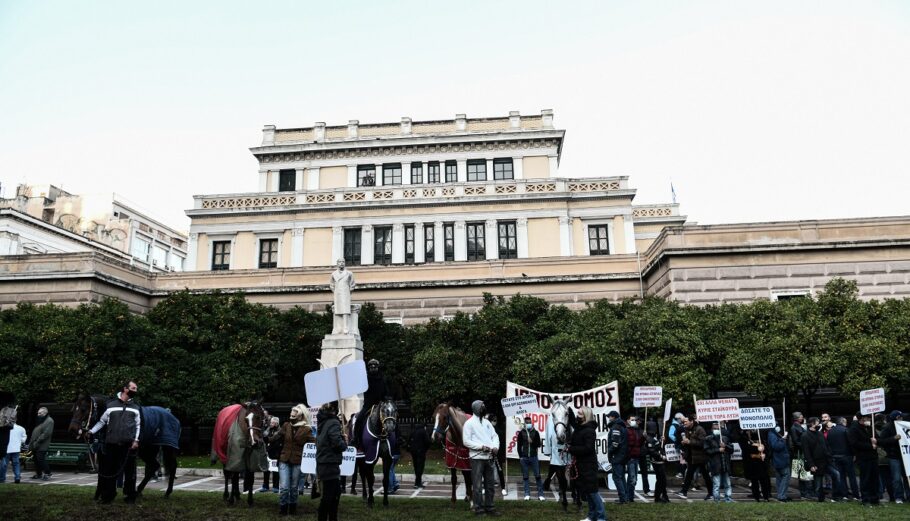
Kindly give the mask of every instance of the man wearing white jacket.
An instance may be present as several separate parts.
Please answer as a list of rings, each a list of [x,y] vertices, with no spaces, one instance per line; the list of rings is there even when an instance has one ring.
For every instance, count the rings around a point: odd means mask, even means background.
[[[15,483],[20,483],[21,478],[20,461],[20,453],[22,445],[25,443],[27,437],[25,429],[18,424],[14,423],[11,430],[6,454],[0,462],[0,483],[5,482],[8,464],[12,465]]]
[[[472,478],[474,511],[476,515],[486,515],[497,516],[501,515],[493,507],[493,500],[495,487],[493,459],[499,450],[499,439],[492,424],[485,419],[486,409],[483,401],[477,400],[472,403],[473,416],[463,425],[463,443],[470,451]]]

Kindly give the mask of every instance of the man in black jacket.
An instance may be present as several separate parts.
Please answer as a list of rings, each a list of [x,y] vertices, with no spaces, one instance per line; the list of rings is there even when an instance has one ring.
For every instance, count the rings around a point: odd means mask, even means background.
[[[616,502],[622,504],[626,503],[629,494],[626,489],[626,471],[629,464],[628,434],[625,422],[621,419],[619,414],[615,410],[608,413],[609,422],[608,426],[609,430],[608,435],[608,459],[612,466],[613,479],[619,498]]]
[[[877,442],[872,436],[871,417],[857,412],[857,420],[848,428],[848,439],[860,471],[860,481],[861,497],[863,505],[879,505],[879,480]]]
[[[423,475],[426,459],[426,454],[428,450],[430,441],[427,431],[423,423],[416,424],[409,437],[409,450],[411,454],[415,473],[415,478],[414,489],[423,488],[422,475]]]
[[[317,415],[316,470],[317,476],[322,484],[322,495],[320,504],[318,508],[318,521],[338,521],[338,508],[341,494],[340,471],[343,455],[347,448],[342,432],[341,424],[337,417],[337,402],[332,402],[323,405]]]
[[[526,501],[530,499],[529,470],[533,471],[536,480],[537,494],[539,500],[544,501],[542,482],[539,468],[538,451],[541,446],[541,439],[538,431],[533,427],[531,416],[526,416],[524,419],[523,429],[517,433],[517,447],[521,465],[523,478],[525,496],[523,497]]]
[[[804,500],[814,497],[814,493],[812,489],[812,481],[808,481],[801,478],[804,473],[799,471],[805,468],[805,459],[802,452],[802,438],[806,431],[805,423],[806,419],[801,412],[797,411],[792,413],[793,422],[789,431],[790,452],[793,462],[794,469],[798,483],[800,498]]]
[[[843,417],[836,417],[834,420],[834,425],[828,430],[826,438],[828,445],[832,455],[832,464],[837,470],[840,476],[840,486],[842,492],[846,498],[849,489],[849,493],[854,499],[859,500],[860,496],[857,483],[853,453],[850,447],[847,435],[847,419]]]
[[[118,474],[123,473],[125,502],[135,503],[136,493],[136,452],[139,446],[139,436],[141,425],[140,408],[134,403],[133,398],[139,390],[135,381],[129,381],[123,385],[117,397],[107,403],[105,411],[97,423],[86,434],[86,438],[90,438],[103,428],[106,429],[104,451],[99,477],[101,493],[100,498],[102,503],[109,504],[116,496],[116,483]]]
[[[903,485],[904,470],[902,464],[902,457],[900,450],[899,441],[902,437],[896,426],[895,421],[902,421],[903,412],[896,410],[890,413],[888,417],[888,422],[879,434],[879,441],[878,445],[884,449],[888,460],[891,477],[893,498],[897,504],[903,503],[905,499],[905,491]]]
[[[818,417],[809,418],[809,430],[802,436],[802,450],[807,469],[814,475],[813,484],[814,490],[819,502],[825,501],[824,478],[826,474],[831,477],[833,488],[833,495],[834,501],[843,498],[844,494],[841,488],[840,475],[832,464],[832,455],[822,431],[822,426]]]

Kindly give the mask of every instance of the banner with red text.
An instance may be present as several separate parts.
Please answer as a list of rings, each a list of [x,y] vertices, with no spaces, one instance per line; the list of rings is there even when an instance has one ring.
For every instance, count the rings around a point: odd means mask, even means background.
[[[740,409],[738,399],[734,398],[727,398],[723,399],[713,399],[699,400],[695,401],[697,421],[701,423],[706,422],[733,420],[740,420]]]
[[[604,465],[607,461],[608,412],[615,410],[619,412],[619,399],[618,382],[614,381],[605,385],[584,391],[572,393],[551,393],[538,391],[507,381],[506,399],[527,394],[536,396],[539,411],[530,413],[534,428],[539,432],[543,443],[550,416],[550,410],[554,400],[561,399],[567,402],[574,412],[585,405],[592,409],[597,427],[597,438],[595,445],[599,461]],[[517,434],[523,428],[524,416],[511,416],[505,418],[506,457],[518,459]],[[540,451],[539,456],[542,461],[550,459]]]

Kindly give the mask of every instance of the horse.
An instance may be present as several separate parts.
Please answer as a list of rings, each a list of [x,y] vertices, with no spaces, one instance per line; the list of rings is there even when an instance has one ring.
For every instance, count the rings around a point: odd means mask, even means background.
[[[434,419],[433,440],[443,443],[445,451],[445,463],[451,474],[451,502],[454,507],[456,503],[456,491],[458,483],[457,472],[461,471],[464,479],[466,490],[466,500],[470,506],[472,483],[469,452],[463,443],[463,425],[471,416],[449,403],[442,403],[437,406],[433,414]]]
[[[140,443],[137,455],[146,465],[143,479],[136,488],[137,497],[141,494],[147,484],[156,474],[161,467],[157,458],[160,449],[162,453],[165,472],[169,478],[165,493],[165,499],[171,495],[177,467],[177,457],[181,427],[179,420],[167,409],[155,406],[140,406]],[[83,393],[79,394],[72,408],[72,416],[67,430],[78,439],[83,437],[99,420],[105,411],[110,398],[102,395]],[[95,494],[96,499],[100,497],[100,485],[102,477],[99,463],[98,468],[98,482]],[[95,455],[99,462],[104,457],[102,451]],[[104,441],[102,430],[98,438],[102,445]]]
[[[244,490],[248,492],[247,505],[252,508],[254,472],[264,472],[269,468],[262,433],[267,413],[257,401],[241,404],[236,404],[225,407],[218,414],[212,441],[212,465],[220,460],[224,470],[224,488],[223,499],[231,505],[241,498],[239,483],[240,474],[244,475]]]
[[[571,439],[571,435],[575,428],[576,419],[574,413],[565,401],[558,399],[553,402],[550,411],[550,420],[547,424],[544,440],[544,447],[549,456],[549,466],[555,473],[559,483],[559,499],[565,512],[567,512],[567,490],[572,490],[573,501],[580,510],[581,506],[581,498],[576,492],[573,481],[574,466],[572,458],[567,449],[567,442]]]
[[[383,401],[373,407],[368,418],[364,423],[361,439],[363,458],[357,460],[359,472],[361,478],[363,498],[369,508],[373,506],[374,500],[373,487],[375,479],[374,472],[375,465],[378,459],[382,459],[383,479],[383,506],[388,506],[388,496],[389,490],[392,485],[389,481],[391,468],[393,463],[392,446],[396,443],[397,407],[393,401]]]

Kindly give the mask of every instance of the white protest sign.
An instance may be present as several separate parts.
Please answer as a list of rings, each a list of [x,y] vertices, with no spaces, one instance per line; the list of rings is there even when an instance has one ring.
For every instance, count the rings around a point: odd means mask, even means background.
[[[607,431],[606,426],[609,422],[607,415],[610,411],[620,412],[618,382],[613,382],[584,391],[572,393],[549,393],[537,391],[507,381],[506,396],[511,397],[529,394],[535,396],[538,406],[538,412],[531,412],[532,425],[539,432],[543,442],[547,432],[547,427],[550,417],[550,410],[554,401],[558,399],[565,400],[574,413],[583,406],[591,407],[594,416],[596,431],[595,450],[600,464],[607,463]],[[518,459],[517,444],[517,433],[523,424],[523,416],[506,416],[505,427],[506,457]],[[548,461],[549,457],[541,452],[537,455],[541,461]]]
[[[269,466],[269,472],[273,472],[277,473],[279,471],[278,468],[278,463],[277,459],[273,459],[269,458],[268,460]]]
[[[662,403],[662,387],[656,386],[638,386],[634,388],[633,400],[633,404],[635,408],[657,407]]]
[[[306,474],[316,474],[316,445],[312,443],[306,443],[303,448],[301,464],[301,473]],[[342,455],[342,462],[340,465],[340,474],[343,476],[351,476],[354,472],[356,457],[356,449],[353,447],[348,447]]]
[[[699,400],[695,401],[696,409],[697,422],[707,422],[733,420],[738,420],[740,416],[740,411],[738,399],[734,398]]]
[[[368,385],[365,364],[361,359],[345,364],[308,373],[304,376],[307,399],[310,406],[315,407],[331,402],[354,396],[367,391]]]
[[[742,459],[742,452],[741,447],[739,443],[732,443],[733,448],[734,450],[731,456],[731,461],[741,461]]]
[[[756,408],[744,408],[740,409],[740,427],[744,430],[773,429],[776,425],[773,407],[758,407]]]
[[[310,415],[310,426],[312,427],[314,434],[316,431],[318,422],[317,418],[320,407],[307,407]]]
[[[665,409],[663,417],[664,424],[670,420],[672,407],[672,398],[671,398],[666,401],[665,405]]]
[[[679,461],[679,454],[674,444],[666,444],[664,447],[666,459],[667,462],[675,462]]]
[[[539,412],[539,408],[536,396],[531,393],[522,395],[504,398],[501,400],[504,416],[508,417],[513,416],[523,416],[533,412]]]
[[[863,415],[878,413],[885,411],[885,393],[883,388],[877,388],[875,389],[867,390],[860,392],[860,410]]]
[[[900,454],[903,460],[903,467],[906,475],[910,478],[910,422],[906,421],[897,421],[895,422],[897,433],[901,437],[898,441]]]

